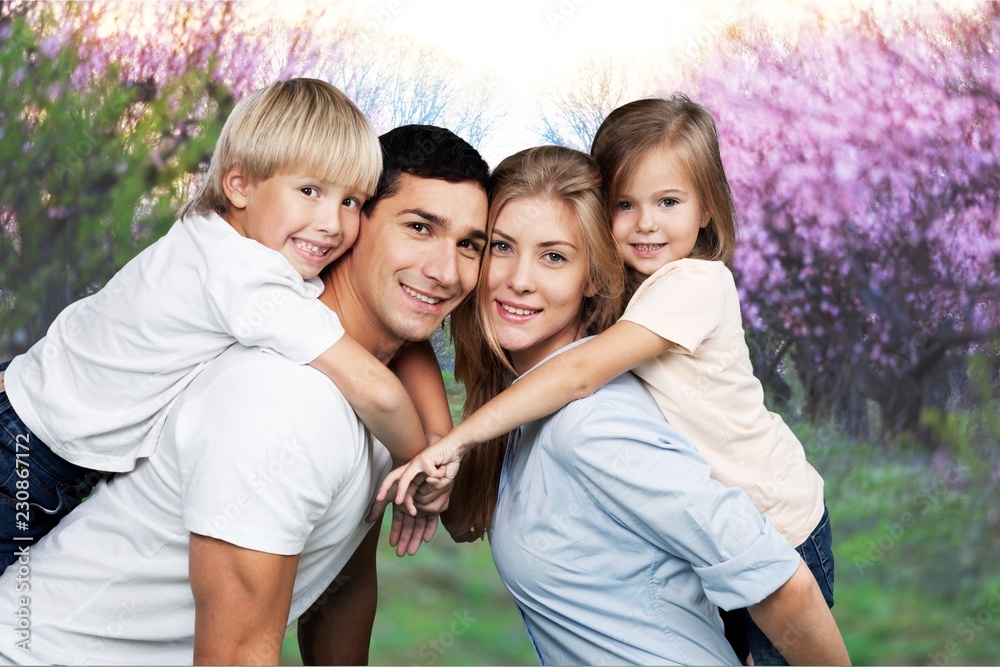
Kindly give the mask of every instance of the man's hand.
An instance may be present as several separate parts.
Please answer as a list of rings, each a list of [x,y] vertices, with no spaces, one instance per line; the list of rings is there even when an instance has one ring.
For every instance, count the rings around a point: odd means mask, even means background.
[[[430,541],[436,529],[438,521],[438,514],[413,516],[402,510],[399,505],[393,505],[393,515],[389,541],[390,545],[395,547],[397,557],[408,555],[412,556],[416,554],[422,543]]]
[[[195,603],[195,627],[194,664],[277,664],[286,628],[299,556],[286,556],[245,549],[217,539],[192,533],[190,539],[189,572]]]

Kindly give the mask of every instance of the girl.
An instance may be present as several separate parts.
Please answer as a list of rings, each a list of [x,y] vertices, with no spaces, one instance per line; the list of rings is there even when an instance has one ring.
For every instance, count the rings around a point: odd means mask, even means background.
[[[829,521],[824,502],[822,478],[806,460],[802,446],[779,416],[765,410],[762,387],[753,375],[743,332],[737,290],[726,263],[732,258],[736,234],[736,214],[720,157],[715,123],[707,111],[681,94],[668,99],[639,100],[613,111],[598,130],[591,150],[604,174],[612,212],[612,231],[628,270],[631,299],[620,320],[601,335],[549,361],[472,414],[451,433],[385,480],[380,497],[398,480],[396,499],[415,511],[407,486],[417,474],[454,479],[462,456],[469,448],[589,395],[624,371],[633,370],[643,381],[670,424],[692,440],[711,467],[713,477],[725,485],[742,488],[808,564],[828,604],[832,607],[833,567]],[[787,664],[744,611],[746,642],[756,664]],[[513,312],[524,318],[541,317],[543,309],[521,308]],[[742,658],[747,653],[736,628],[731,637]],[[481,536],[484,525],[469,525],[469,538]]]

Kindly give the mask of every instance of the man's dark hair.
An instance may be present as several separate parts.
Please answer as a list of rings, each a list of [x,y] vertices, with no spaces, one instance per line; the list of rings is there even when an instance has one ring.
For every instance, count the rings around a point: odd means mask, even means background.
[[[406,174],[422,178],[443,180],[456,183],[470,181],[478,184],[489,194],[489,167],[475,148],[449,130],[431,125],[406,125],[394,129],[378,137],[383,150],[383,169],[374,195],[367,200],[362,210],[364,214],[370,215],[380,200],[392,196],[398,191],[401,175]]]

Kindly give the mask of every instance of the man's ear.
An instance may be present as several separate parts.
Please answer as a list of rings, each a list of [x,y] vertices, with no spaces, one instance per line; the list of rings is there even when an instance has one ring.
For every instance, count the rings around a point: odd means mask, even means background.
[[[222,179],[222,184],[224,192],[231,206],[237,209],[245,209],[248,203],[248,189],[249,181],[242,173],[238,167],[233,167],[225,173]]]

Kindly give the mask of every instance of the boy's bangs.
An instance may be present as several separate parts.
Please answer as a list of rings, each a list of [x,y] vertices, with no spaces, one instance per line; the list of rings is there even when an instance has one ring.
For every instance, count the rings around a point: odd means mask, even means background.
[[[279,157],[273,173],[304,170],[318,178],[345,186],[356,188],[370,197],[374,193],[382,168],[381,148],[375,133],[366,123],[345,123],[343,118],[310,123],[292,136],[275,137],[275,144]]]

